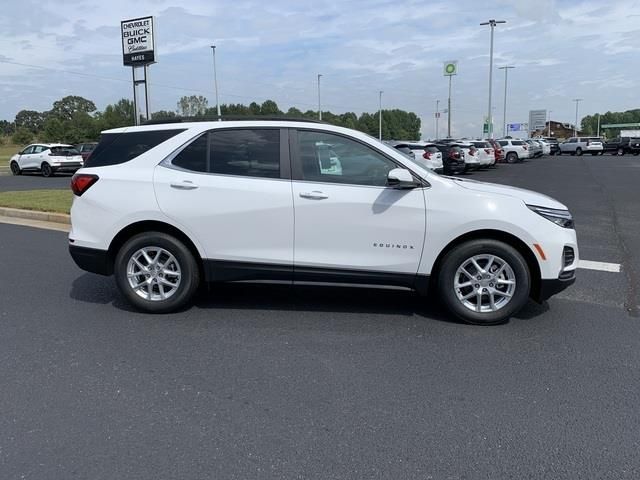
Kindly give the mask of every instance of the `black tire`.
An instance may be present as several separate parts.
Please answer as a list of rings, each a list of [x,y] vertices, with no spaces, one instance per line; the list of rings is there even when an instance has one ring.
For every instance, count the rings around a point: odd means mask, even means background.
[[[583,154],[583,152],[581,148],[579,146],[574,153],[578,156],[582,156]]]
[[[617,155],[620,156],[624,156],[625,152],[623,148],[618,148],[617,151]]]
[[[507,163],[511,164],[516,163],[519,159],[517,153],[513,152],[509,152],[506,157],[506,159]]]
[[[13,161],[10,165],[10,168],[12,175],[17,176],[21,175],[21,170],[17,162]]]
[[[200,281],[200,274],[197,262],[190,250],[179,240],[172,236],[161,232],[146,232],[134,236],[123,245],[118,252],[115,260],[114,269],[115,280],[120,291],[135,308],[142,311],[152,313],[169,313],[180,309],[188,304],[199,287]],[[148,248],[157,247],[163,249],[175,257],[181,273],[180,280],[174,292],[169,298],[162,300],[154,300],[143,298],[135,292],[133,286],[129,283],[127,267],[130,260],[134,254],[144,247]]]
[[[54,173],[53,169],[52,168],[47,162],[43,162],[41,166],[41,172],[44,177],[52,177]]]
[[[591,152],[592,156],[595,156],[599,155],[599,152],[592,152],[592,154]]]
[[[439,295],[448,310],[458,318],[468,323],[478,325],[495,325],[503,323],[524,307],[528,300],[531,286],[531,277],[528,265],[520,253],[514,248],[507,244],[500,241],[489,239],[479,239],[460,244],[450,251],[444,258],[437,273],[437,288]],[[473,311],[465,305],[458,299],[454,285],[457,270],[469,259],[477,255],[486,255],[484,254],[498,257],[508,264],[515,276],[515,290],[510,300],[503,306],[496,311],[484,312]]]
[[[562,154],[562,152],[560,149],[556,151],[556,155],[559,156],[563,155]]]

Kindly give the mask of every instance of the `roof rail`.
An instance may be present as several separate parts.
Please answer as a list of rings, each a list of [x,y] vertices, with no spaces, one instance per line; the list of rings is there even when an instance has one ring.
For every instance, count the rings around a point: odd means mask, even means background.
[[[261,120],[270,121],[293,121],[313,123],[326,124],[326,122],[313,119],[296,117],[292,117],[284,115],[229,115],[219,116],[180,117],[162,118],[148,120],[142,123],[142,125],[153,125],[171,123],[196,122],[227,121],[257,121]]]

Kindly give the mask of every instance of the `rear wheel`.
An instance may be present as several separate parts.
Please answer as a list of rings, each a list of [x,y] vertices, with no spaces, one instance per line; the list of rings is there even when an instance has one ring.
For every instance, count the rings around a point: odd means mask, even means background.
[[[516,163],[518,160],[518,155],[514,152],[509,152],[506,157],[507,162],[511,164]]]
[[[438,291],[448,309],[456,316],[465,322],[480,325],[493,325],[505,322],[525,305],[529,297],[531,281],[528,265],[518,251],[509,245],[496,240],[480,239],[464,243],[456,247],[446,255],[437,276]]]
[[[11,162],[10,167],[11,173],[15,176],[21,175],[21,170],[17,162],[16,161],[12,161],[14,162]]]
[[[49,177],[53,176],[53,172],[54,173],[52,168],[47,162],[43,162],[45,163],[42,163],[41,168],[42,175],[45,177]]]
[[[575,150],[576,155],[581,156],[583,153],[582,149],[579,147]]]
[[[165,313],[175,311],[187,305],[195,293],[200,283],[200,277],[197,262],[188,248],[176,238],[161,232],[146,232],[133,237],[125,243],[116,256],[114,271],[117,286],[130,303],[140,310],[153,313]]]
[[[617,155],[619,156],[623,156],[625,152],[623,148],[618,148],[617,151]]]

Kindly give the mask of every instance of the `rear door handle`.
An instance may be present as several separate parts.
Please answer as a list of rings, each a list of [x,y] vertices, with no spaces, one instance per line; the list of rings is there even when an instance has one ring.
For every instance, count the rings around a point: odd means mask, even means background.
[[[181,190],[193,190],[198,188],[198,185],[197,185],[191,181],[187,180],[182,180],[184,181],[176,182],[171,182],[170,184],[171,188],[173,188]]]
[[[330,198],[327,195],[320,191],[313,191],[311,192],[303,192],[299,194],[300,197],[308,199],[319,200]]]

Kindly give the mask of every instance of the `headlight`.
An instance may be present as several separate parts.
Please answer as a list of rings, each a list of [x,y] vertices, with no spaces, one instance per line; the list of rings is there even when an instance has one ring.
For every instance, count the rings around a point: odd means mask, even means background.
[[[538,214],[556,224],[564,228],[574,228],[574,223],[573,218],[571,214],[568,210],[558,209],[543,207],[532,205],[527,205],[528,208]]]

